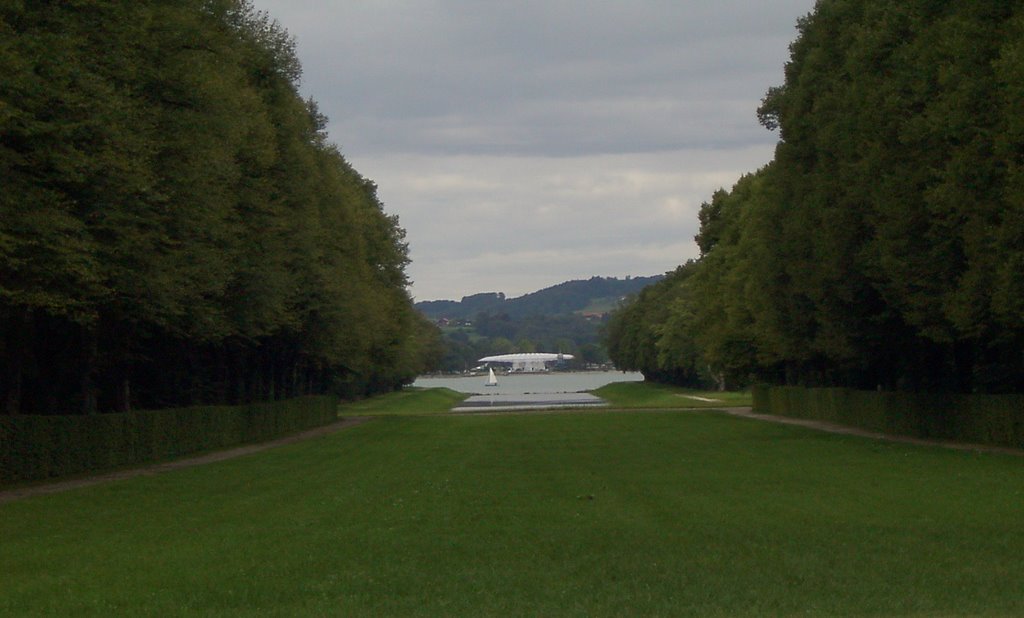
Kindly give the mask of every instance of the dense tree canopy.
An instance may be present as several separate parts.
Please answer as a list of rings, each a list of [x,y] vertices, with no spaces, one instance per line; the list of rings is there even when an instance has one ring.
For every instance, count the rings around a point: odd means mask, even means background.
[[[0,9],[0,373],[0,396],[6,413],[86,411],[261,399],[328,391],[352,396],[398,386],[416,376],[437,332],[414,312],[406,288],[407,245],[397,219],[384,213],[373,184],[358,174],[325,138],[325,121],[313,101],[298,96],[299,67],[291,35],[245,0],[193,0],[122,2],[107,0],[5,2]]]
[[[688,304],[690,280],[696,266],[692,263],[680,267],[660,281],[641,290],[637,296],[613,313],[605,330],[605,341],[609,356],[620,370],[642,371],[647,379],[689,386],[698,386],[709,379],[709,373],[704,370],[701,357],[694,348],[694,335],[691,322],[682,322],[672,316],[689,316]]]
[[[814,12],[800,21],[782,86],[770,89],[758,113],[764,125],[781,133],[773,162],[741,180],[729,191],[719,191],[701,208],[698,242],[702,255],[691,276],[677,283],[670,308],[649,306],[664,300],[644,297],[617,316],[620,330],[639,329],[649,333],[641,351],[621,351],[614,361],[635,365],[642,355],[671,350],[687,359],[693,343],[712,373],[736,381],[763,380],[800,384],[975,392],[1024,391],[1024,57],[1024,2],[989,0],[967,3],[929,1],[819,0]]]

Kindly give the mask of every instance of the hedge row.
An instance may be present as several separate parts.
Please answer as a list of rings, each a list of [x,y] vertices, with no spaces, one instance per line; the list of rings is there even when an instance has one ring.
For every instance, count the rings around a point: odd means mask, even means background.
[[[860,391],[843,388],[818,388],[757,386],[753,390],[754,411],[761,413],[820,420],[897,435],[1020,448],[1024,448],[1024,395],[971,395]]]
[[[266,440],[329,423],[337,419],[338,399],[327,396],[311,396],[283,401],[236,406],[202,406],[127,413],[71,416],[0,416],[0,485],[23,481],[45,479],[156,461],[207,450]]]

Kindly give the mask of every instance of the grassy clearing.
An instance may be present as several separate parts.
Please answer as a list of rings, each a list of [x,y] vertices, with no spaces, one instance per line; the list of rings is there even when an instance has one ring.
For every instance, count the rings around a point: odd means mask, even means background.
[[[400,391],[386,394],[351,403],[344,404],[339,411],[339,416],[413,415],[436,414],[447,412],[455,405],[465,399],[468,395],[445,388],[433,388],[427,389],[408,387]]]
[[[233,461],[0,505],[0,615],[386,615],[559,616],[700,615],[1022,615],[1024,607],[1024,465],[1016,458],[883,443],[695,411],[682,413],[496,416],[490,417],[415,416],[381,418],[337,434]]]
[[[733,392],[699,391],[645,382],[620,382],[606,385],[594,391],[595,394],[607,400],[613,407],[620,408],[716,408],[750,406],[752,401],[750,392]]]
[[[597,314],[608,313],[616,309],[621,304],[621,297],[616,296],[611,297],[597,298],[591,300],[586,307],[575,312],[578,314],[596,313]]]

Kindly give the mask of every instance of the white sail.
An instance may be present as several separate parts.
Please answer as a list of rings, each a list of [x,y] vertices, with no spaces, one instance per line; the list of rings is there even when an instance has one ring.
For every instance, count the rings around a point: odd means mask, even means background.
[[[493,368],[489,368],[489,372],[488,379],[485,386],[497,386],[497,380]]]

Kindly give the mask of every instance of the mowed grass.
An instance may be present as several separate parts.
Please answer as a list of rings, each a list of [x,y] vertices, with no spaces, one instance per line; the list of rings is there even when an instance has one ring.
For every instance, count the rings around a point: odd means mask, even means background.
[[[343,404],[339,410],[339,415],[343,417],[387,415],[413,415],[436,414],[448,412],[451,408],[469,396],[446,388],[431,388],[427,389],[407,387],[402,390],[350,403]]]
[[[595,390],[594,394],[607,400],[611,406],[618,408],[708,408],[743,407],[752,405],[752,397],[750,392],[734,392],[700,391],[647,382],[618,382],[605,385]]]
[[[330,436],[222,463],[0,505],[0,615],[531,616],[1024,615],[1024,459],[877,442],[702,412],[612,413],[600,414],[383,417]]]

